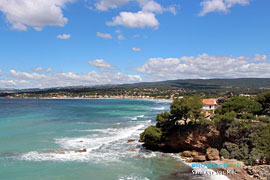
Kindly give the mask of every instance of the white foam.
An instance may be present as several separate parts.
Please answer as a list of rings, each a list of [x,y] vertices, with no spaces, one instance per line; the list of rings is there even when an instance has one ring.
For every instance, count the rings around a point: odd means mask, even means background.
[[[131,155],[136,155],[136,152],[131,152],[127,150],[132,149],[135,147],[130,148],[129,146],[135,146],[131,144],[126,145],[125,150],[123,147],[124,142],[128,142],[126,138],[134,137],[138,138],[138,135],[142,132],[145,127],[145,124],[141,124],[132,127],[124,128],[118,128],[120,129],[112,128],[108,128],[101,131],[107,133],[102,136],[88,136],[76,138],[66,138],[56,139],[55,143],[60,145],[63,150],[59,152],[41,152],[33,151],[25,154],[21,156],[21,159],[31,161],[85,161],[98,162],[119,161],[119,158],[126,157],[127,153]],[[86,149],[88,152],[77,153],[76,154],[75,150]]]
[[[165,107],[158,107],[156,108],[151,108],[154,110],[165,110]]]
[[[140,177],[132,175],[128,176],[123,176],[118,179],[119,180],[150,180],[146,177]]]
[[[138,115],[140,116],[131,117],[131,120],[138,120],[138,118],[143,118],[145,116],[143,115]]]

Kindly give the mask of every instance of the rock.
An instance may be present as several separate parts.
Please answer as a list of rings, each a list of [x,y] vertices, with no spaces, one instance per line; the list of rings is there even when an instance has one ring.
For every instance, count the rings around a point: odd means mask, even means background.
[[[219,152],[218,149],[209,147],[208,149],[207,147],[206,154],[208,160],[220,160]]]
[[[193,156],[193,160],[191,161],[196,162],[202,162],[206,161],[206,156],[204,155],[199,155],[197,156]]]
[[[75,153],[79,153],[86,152],[88,151],[85,149],[81,149],[83,150],[76,150]]]
[[[270,165],[260,165],[256,166],[248,166],[243,168],[248,172],[248,174],[253,176],[253,178],[258,178],[256,179],[262,180],[266,179],[266,180],[270,179]]]
[[[129,151],[134,152],[137,150],[135,149],[129,149]]]
[[[136,141],[133,139],[130,139],[126,142],[129,143]]]
[[[60,152],[57,154],[65,154],[65,152]]]
[[[214,144],[221,139],[220,132],[214,126],[198,125],[193,125],[195,126],[186,127],[182,126],[178,126],[176,130],[172,131],[168,137],[168,140],[164,143],[166,143],[166,147],[169,151],[174,152],[176,152],[188,150],[195,150],[199,152],[203,152],[205,153],[207,148],[212,147],[213,143]]]
[[[181,154],[181,156],[186,157],[191,157],[192,156],[192,152],[190,151],[183,151]]]
[[[192,151],[191,157],[192,155],[192,157],[199,156],[199,153],[196,151]]]

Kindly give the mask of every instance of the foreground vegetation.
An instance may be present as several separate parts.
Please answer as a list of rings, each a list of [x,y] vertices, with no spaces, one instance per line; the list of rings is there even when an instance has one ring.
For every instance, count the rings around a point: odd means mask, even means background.
[[[156,125],[148,127],[140,136],[141,141],[148,145],[159,147],[158,145],[166,143],[172,136],[173,132],[183,133],[187,135],[196,129],[209,128],[214,128],[218,130],[220,135],[219,141],[215,141],[211,146],[218,149],[222,157],[229,159],[237,159],[243,161],[247,164],[261,164],[270,162],[270,91],[259,94],[253,98],[235,96],[225,101],[221,106],[217,108],[211,119],[205,119],[202,110],[202,100],[199,96],[187,97],[180,100],[176,99],[173,102],[170,107],[170,112],[165,112],[157,115],[156,120]],[[186,150],[183,148],[179,147],[179,149]]]

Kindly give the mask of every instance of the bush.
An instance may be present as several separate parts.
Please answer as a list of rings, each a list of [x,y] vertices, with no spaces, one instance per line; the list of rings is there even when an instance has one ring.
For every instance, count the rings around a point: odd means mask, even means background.
[[[258,150],[262,153],[267,160],[270,160],[270,124],[267,124],[259,134],[259,136],[256,140],[255,145]]]
[[[227,150],[223,148],[223,149],[220,150],[220,155],[227,159],[231,158],[230,157],[230,154]]]
[[[156,127],[157,126],[149,126],[149,127],[145,129],[143,133],[140,134],[140,140],[144,142],[149,144],[158,143],[162,140],[162,133],[161,129]]]

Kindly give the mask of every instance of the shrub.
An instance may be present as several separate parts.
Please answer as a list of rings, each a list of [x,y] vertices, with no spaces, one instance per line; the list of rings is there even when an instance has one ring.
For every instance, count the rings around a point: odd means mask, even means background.
[[[162,133],[161,129],[156,127],[157,126],[150,126],[144,130],[144,132],[140,134],[140,140],[146,143],[151,144],[160,142],[162,139]]]
[[[231,158],[230,157],[230,154],[227,150],[223,148],[223,149],[220,150],[220,152],[221,156],[222,156],[227,159]]]

